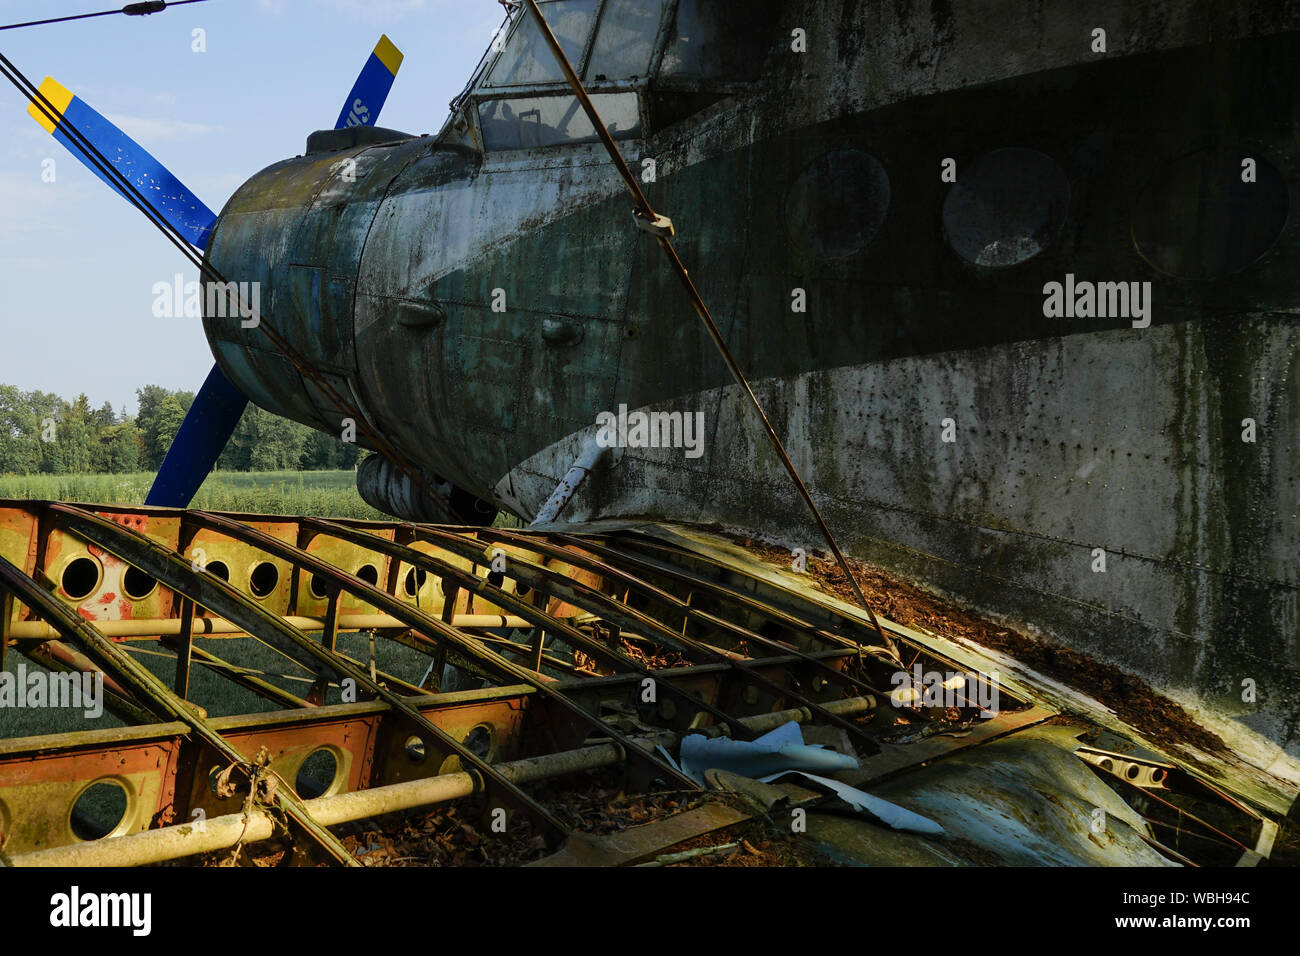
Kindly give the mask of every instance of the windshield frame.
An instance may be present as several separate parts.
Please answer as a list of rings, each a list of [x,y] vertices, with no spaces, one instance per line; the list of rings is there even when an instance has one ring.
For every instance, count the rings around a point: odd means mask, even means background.
[[[472,140],[473,147],[485,153],[518,153],[518,149],[486,149],[480,121],[480,107],[484,102],[518,98],[573,97],[573,90],[565,80],[503,86],[488,86],[487,81],[519,31],[532,16],[523,6],[507,13],[507,18],[490,44],[464,91],[451,103],[452,114],[444,128],[443,135],[453,128]],[[593,95],[605,93],[636,93],[640,133],[628,142],[646,138],[650,129],[650,113],[646,91],[660,67],[671,27],[675,21],[680,0],[664,0],[655,33],[649,66],[644,76],[617,80],[588,80],[586,76],[607,9],[613,5],[628,0],[596,0],[591,29],[585,39],[580,61],[573,65],[586,90]],[[548,151],[579,147],[582,143],[560,144],[522,148]],[[538,0],[544,14],[554,0]]]

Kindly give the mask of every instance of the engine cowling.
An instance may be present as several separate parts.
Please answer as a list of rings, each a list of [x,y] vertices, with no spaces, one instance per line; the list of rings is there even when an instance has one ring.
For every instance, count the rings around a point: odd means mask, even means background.
[[[497,507],[437,476],[424,475],[425,480],[451,509],[450,519],[438,501],[432,501],[419,485],[382,456],[372,455],[362,461],[357,470],[357,489],[363,500],[378,510],[402,519],[423,523],[449,523],[482,526],[491,525],[498,513]]]

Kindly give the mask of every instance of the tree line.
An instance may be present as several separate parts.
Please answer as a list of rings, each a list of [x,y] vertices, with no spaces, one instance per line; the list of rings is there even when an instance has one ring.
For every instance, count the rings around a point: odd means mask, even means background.
[[[157,471],[194,399],[194,393],[149,385],[137,390],[137,412],[133,417],[114,410],[110,402],[93,409],[85,393],[70,402],[52,393],[21,390],[13,386],[0,385],[0,474],[82,474]],[[361,449],[303,425],[278,417],[250,403],[216,467],[223,471],[331,470],[353,468],[361,456]]]

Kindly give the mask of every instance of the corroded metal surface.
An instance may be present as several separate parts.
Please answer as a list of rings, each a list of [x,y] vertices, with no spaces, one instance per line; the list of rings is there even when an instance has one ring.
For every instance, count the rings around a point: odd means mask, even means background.
[[[886,623],[893,645],[881,644],[864,615],[761,571],[628,529],[584,534],[10,502],[0,504],[0,591],[10,595],[5,670],[44,675],[50,645],[67,647],[62,669],[111,681],[120,704],[96,714],[74,708],[0,709],[0,850],[21,864],[97,865],[113,858],[113,840],[158,831],[123,846],[123,859],[145,862],[267,839],[284,840],[303,856],[351,863],[330,826],[394,810],[482,794],[513,821],[527,820],[552,852],[560,851],[571,831],[522,784],[617,766],[632,791],[696,789],[663,748],[694,732],[746,740],[793,719],[837,738],[861,763],[845,780],[895,789],[905,804],[919,769],[965,754],[964,766],[981,768],[983,748],[1040,726],[1057,711],[931,650],[915,633]],[[1131,757],[1078,747],[1083,724],[1057,727],[1053,759],[1121,772],[1112,789],[1137,787],[1133,840],[1095,859],[1117,863],[1148,845],[1172,861],[1243,851],[1267,858],[1278,824],[1176,765]],[[916,670],[963,675],[943,699],[898,693],[898,676]],[[1170,849],[1158,831],[1194,808],[1199,829]],[[956,819],[979,819],[991,809],[964,797]],[[1140,765],[1163,770],[1131,778],[1126,768]],[[1068,813],[1059,826],[1087,827]]]
[[[663,713],[667,727],[726,722],[780,703],[815,709],[836,694],[824,679],[802,693],[795,675],[814,667],[833,674],[858,653],[854,629],[808,654],[792,645],[745,668],[683,632],[668,639],[706,666],[653,672],[598,635],[602,617],[582,609],[593,601],[609,601],[650,630],[661,626],[656,618],[600,595],[602,572],[590,563],[558,584],[528,578],[528,540],[490,549],[473,531],[275,519],[25,504],[4,510],[6,591],[14,596],[5,651],[27,659],[35,673],[53,637],[85,645],[82,667],[126,685],[125,695],[149,717],[201,721],[202,734],[157,728],[155,735],[92,730],[6,743],[0,785],[7,853],[62,845],[76,839],[74,812],[86,790],[106,784],[125,793],[127,808],[106,830],[113,835],[227,811],[239,796],[214,785],[214,777],[239,752],[244,766],[265,748],[273,774],[291,782],[314,755],[328,754],[334,767],[325,789],[341,793],[466,766],[478,782],[543,821],[550,816],[491,768],[500,758],[526,755],[544,739],[552,746],[579,743],[590,733],[613,740],[646,772],[689,788],[695,785],[656,755],[641,751],[599,715],[603,700],[627,698],[630,707],[655,684],[647,716]],[[196,647],[193,663],[231,677],[277,706],[296,699],[302,708],[292,714],[209,718],[206,710],[232,706],[220,692],[185,702],[139,662],[185,667],[177,652],[185,637],[224,649],[220,656]],[[450,661],[508,688],[497,694],[429,696],[425,687],[378,671],[376,679],[336,645],[341,630],[369,626],[429,665],[406,670],[436,689]],[[566,688],[538,670],[547,638],[556,647],[581,648],[604,666]],[[236,663],[237,652],[255,643],[283,657],[273,672]],[[285,680],[313,685],[314,702],[285,693]],[[476,731],[489,741],[482,755],[466,747]],[[531,670],[497,653],[508,647],[515,658],[534,659]],[[41,721],[68,717],[52,710],[38,712]],[[502,559],[515,565],[507,574],[493,570]],[[51,582],[48,596],[35,579]]]
[[[655,161],[647,196],[676,223],[681,254],[830,523],[851,552],[1035,624],[1068,642],[1225,710],[1282,746],[1295,735],[1300,652],[1296,443],[1295,216],[1297,137],[1289,98],[1299,60],[1295,10],[1204,1],[1140,10],[1129,4],[957,2],[926,6],[837,2],[730,4],[607,3],[644,44],[648,62],[633,69],[596,40],[569,51],[594,97],[631,95],[638,106],[619,143],[632,162]],[[589,141],[542,145],[540,93],[563,95],[563,80],[540,59],[527,66],[513,37],[500,60],[490,55],[440,135],[315,152],[260,172],[230,200],[207,253],[230,279],[263,282],[266,311],[300,351],[415,465],[467,494],[531,520],[594,434],[597,414],[620,407],[704,414],[708,430],[700,458],[673,449],[629,448],[618,465],[588,479],[565,510],[565,520],[635,516],[723,524],[808,546],[806,521],[670,273],[631,221],[616,172]],[[254,402],[338,435],[338,414],[286,361],[233,321],[207,318],[206,327],[221,367]],[[1043,286],[1069,274],[1088,281],[1151,282],[1148,319],[1043,317]],[[1248,190],[1206,190],[1249,154],[1260,174]],[[1182,215],[1205,202],[1223,213],[1199,230]],[[501,141],[502,104],[514,102],[516,143]],[[1260,706],[1242,707],[1244,679],[1258,684]],[[1246,417],[1260,429],[1254,445],[1237,440]],[[1099,23],[1109,32],[1106,53],[1091,47]],[[939,179],[943,159],[954,159],[956,182]],[[1096,548],[1107,554],[1107,573],[1093,573]],[[807,52],[793,51],[793,29],[803,30]]]

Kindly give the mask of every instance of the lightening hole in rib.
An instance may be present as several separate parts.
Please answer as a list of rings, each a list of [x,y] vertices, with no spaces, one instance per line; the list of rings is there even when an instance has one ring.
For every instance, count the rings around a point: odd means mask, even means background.
[[[249,587],[252,594],[259,598],[264,598],[273,593],[279,581],[279,571],[274,564],[267,562],[260,562],[250,572]]]
[[[405,576],[404,583],[404,588],[405,592],[408,597],[415,597],[424,586],[428,577],[427,572],[421,569],[410,568]]]
[[[123,591],[131,600],[142,600],[146,598],[153,592],[157,585],[157,581],[144,572],[134,567],[128,567],[123,576]]]
[[[423,740],[417,736],[413,735],[405,740],[404,749],[405,755],[409,761],[416,765],[423,764],[427,758],[427,749]]]
[[[488,724],[479,724],[470,730],[463,741],[463,745],[472,753],[487,762],[491,762],[495,751],[495,735],[493,727]]]
[[[61,576],[61,586],[66,595],[73,600],[81,600],[93,594],[101,580],[102,571],[99,563],[88,557],[77,557],[66,566]]]
[[[71,810],[70,826],[77,839],[84,841],[98,840],[115,832],[123,824],[129,805],[128,793],[121,783],[115,780],[101,780],[87,787],[77,798]]]
[[[322,747],[310,754],[300,767],[295,782],[295,790],[301,799],[312,799],[326,794],[333,788],[339,773],[339,761],[331,749]]]

